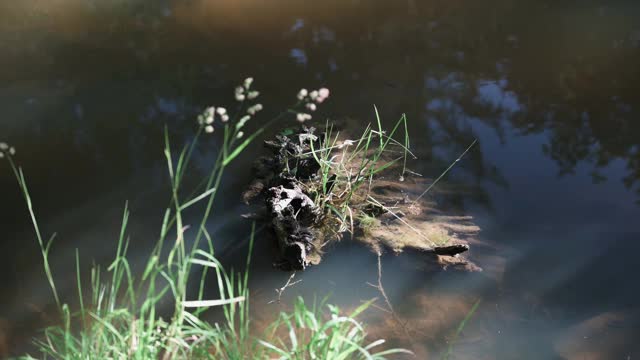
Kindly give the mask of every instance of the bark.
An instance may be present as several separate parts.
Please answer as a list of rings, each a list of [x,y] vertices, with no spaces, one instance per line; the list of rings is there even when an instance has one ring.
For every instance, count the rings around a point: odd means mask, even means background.
[[[455,256],[461,253],[465,252],[469,250],[469,246],[465,244],[457,244],[449,246],[437,247],[433,248],[432,252],[437,255]]]
[[[267,213],[276,236],[280,252],[281,258],[276,262],[276,266],[286,270],[303,270],[310,264],[309,255],[315,250],[314,241],[316,237],[313,227],[317,222],[322,213],[311,198],[297,185],[303,182],[317,179],[317,174],[320,167],[311,153],[311,141],[317,149],[320,145],[318,138],[314,133],[315,129],[303,127],[303,131],[289,136],[278,135],[275,140],[265,142],[265,147],[271,151],[272,155],[259,159],[255,168],[256,179],[250,186],[243,196],[247,203],[259,195],[264,195],[267,209]]]
[[[270,188],[267,197],[267,207],[271,217],[271,222],[277,238],[282,258],[280,262],[280,267],[296,270],[304,270],[309,263],[307,256],[314,249],[313,242],[315,238],[312,228],[321,212],[314,202],[296,185],[290,183],[290,189],[282,185]]]

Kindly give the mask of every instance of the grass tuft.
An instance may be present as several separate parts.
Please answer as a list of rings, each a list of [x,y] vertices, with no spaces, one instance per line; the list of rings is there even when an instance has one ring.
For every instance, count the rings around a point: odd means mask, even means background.
[[[387,355],[408,351],[399,349],[373,351],[384,341],[380,340],[366,345],[366,333],[362,324],[353,319],[371,303],[362,306],[348,316],[342,315],[337,307],[328,306],[330,318],[325,320],[316,306],[309,310],[302,299],[297,299],[293,313],[283,313],[270,328],[271,334],[286,330],[286,340],[266,334],[252,334],[250,330],[248,280],[255,230],[252,226],[245,272],[227,272],[214,254],[213,240],[206,227],[221,180],[228,165],[263,131],[264,126],[240,142],[244,134],[240,131],[250,116],[236,116],[230,121],[225,109],[218,108],[223,134],[222,147],[210,172],[188,196],[183,196],[182,184],[194,149],[200,137],[213,132],[213,111],[209,109],[199,119],[200,125],[193,141],[182,148],[177,154],[172,151],[169,131],[165,128],[165,155],[171,186],[171,199],[165,211],[158,239],[147,260],[141,275],[132,272],[127,253],[130,242],[128,231],[130,216],[129,206],[125,204],[114,259],[105,271],[98,264],[91,267],[90,297],[85,298],[80,273],[80,256],[76,250],[77,285],[80,309],[74,312],[59,296],[49,263],[49,252],[55,236],[44,242],[35,214],[23,171],[13,161],[14,150],[6,153],[25,200],[42,254],[44,269],[60,315],[61,322],[44,330],[43,336],[33,341],[39,353],[35,358],[28,354],[20,358],[27,359],[257,359],[278,357],[284,359],[383,359]],[[376,169],[368,165],[360,168],[356,176],[343,181],[342,185],[361,185]],[[224,322],[212,324],[202,320],[202,313],[213,307],[221,307],[224,315]],[[184,210],[200,205],[201,212],[195,228],[185,223]],[[325,177],[334,165],[327,152],[320,149],[313,154],[324,165]],[[186,289],[195,266],[201,268],[197,294]],[[212,282],[218,287],[219,299],[204,299],[204,287]],[[238,113],[246,110],[252,117],[260,109],[241,100]],[[380,154],[390,142],[380,131]],[[364,136],[369,139],[362,149],[368,149],[374,133],[369,127]],[[325,144],[336,145],[337,135],[325,137]],[[188,231],[194,239],[189,246],[185,240]],[[252,82],[246,79],[243,91],[248,92]],[[236,90],[236,99],[244,99],[243,94]],[[288,109],[275,119],[292,111]]]

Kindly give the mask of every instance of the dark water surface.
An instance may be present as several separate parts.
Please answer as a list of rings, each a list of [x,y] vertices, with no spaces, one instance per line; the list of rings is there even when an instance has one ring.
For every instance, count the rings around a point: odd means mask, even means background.
[[[459,0],[391,1],[177,1],[5,0],[0,3],[0,140],[16,146],[18,162],[24,167],[44,234],[59,233],[50,257],[61,294],[72,303],[75,296],[74,249],[79,248],[83,265],[107,262],[113,256],[122,208],[128,198],[132,209],[132,259],[141,262],[156,237],[169,190],[162,155],[162,127],[167,123],[177,144],[190,138],[195,128],[194,115],[209,104],[233,105],[233,87],[246,76],[254,76],[265,106],[264,120],[292,102],[298,89],[328,86],[333,96],[321,109],[322,117],[350,118],[355,130],[373,120],[372,104],[377,104],[388,126],[405,112],[410,122],[412,143],[421,160],[410,165],[415,172],[436,176],[476,137],[480,143],[454,170],[446,183],[457,189],[448,201],[474,217],[483,230],[470,255],[486,271],[472,274],[424,272],[417,256],[383,257],[384,284],[400,317],[409,320],[411,340],[383,313],[373,308],[366,317],[372,335],[415,350],[419,358],[439,358],[465,314],[479,298],[482,302],[453,349],[453,359],[634,359],[640,357],[640,314],[637,260],[640,240],[640,4],[636,1]],[[22,353],[54,310],[26,210],[7,163],[0,160],[0,357]],[[331,301],[349,309],[378,294],[366,282],[376,281],[376,257],[361,247],[345,241],[331,249],[321,265],[297,276],[304,281],[285,292],[284,304],[290,304],[294,296],[333,293]],[[237,215],[245,211],[239,194],[250,178],[249,164],[262,150],[257,142],[230,169],[210,225],[220,257],[231,264],[244,258],[249,225]],[[269,269],[272,255],[266,244],[257,244],[251,284],[256,324],[281,308],[267,303],[289,275]],[[215,155],[216,140],[213,136],[196,156],[199,171],[203,171]],[[289,118],[271,130],[294,123]]]

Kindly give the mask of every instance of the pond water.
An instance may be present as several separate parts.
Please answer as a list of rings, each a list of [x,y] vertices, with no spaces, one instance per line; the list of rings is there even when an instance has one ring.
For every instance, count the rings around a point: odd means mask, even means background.
[[[461,0],[393,1],[168,1],[25,0],[0,2],[0,139],[17,147],[17,159],[24,168],[44,234],[58,233],[50,258],[61,294],[72,303],[75,296],[74,255],[79,248],[83,267],[108,261],[114,253],[122,208],[128,199],[132,209],[132,258],[141,262],[157,235],[168,193],[162,150],[162,129],[166,123],[178,144],[193,135],[196,113],[211,104],[233,104],[233,87],[246,76],[254,76],[265,107],[264,120],[292,102],[299,88],[330,87],[332,96],[317,118],[347,119],[355,131],[373,120],[373,104],[377,105],[388,127],[405,112],[410,122],[412,144],[420,159],[409,166],[415,171],[435,178],[475,137],[479,144],[455,167],[442,186],[452,190],[446,202],[462,213],[472,215],[483,230],[469,255],[485,271],[478,273],[426,272],[418,255],[383,256],[383,283],[400,318],[407,321],[409,337],[385,313],[372,308],[365,316],[372,338],[387,337],[393,344],[412,348],[420,358],[439,358],[447,349],[460,322],[478,299],[481,303],[453,346],[451,359],[628,359],[640,357],[640,288],[636,284],[640,230],[640,4],[636,1]],[[0,161],[0,357],[23,353],[39,328],[51,321],[53,301],[42,270],[40,254],[20,195],[7,163]],[[290,275],[271,269],[273,252],[258,240],[251,275],[252,307],[257,324],[302,294],[307,300],[333,293],[329,301],[348,309],[379,294],[366,283],[376,281],[377,257],[359,245],[344,241],[330,249],[322,264],[296,276],[303,281],[285,292],[282,305],[268,303]],[[228,171],[211,224],[218,256],[231,266],[245,259],[249,224],[238,216],[247,211],[239,195],[250,179],[250,163],[263,150],[257,140]],[[214,136],[195,157],[201,172],[216,154]],[[288,118],[273,126],[271,133],[296,122]]]

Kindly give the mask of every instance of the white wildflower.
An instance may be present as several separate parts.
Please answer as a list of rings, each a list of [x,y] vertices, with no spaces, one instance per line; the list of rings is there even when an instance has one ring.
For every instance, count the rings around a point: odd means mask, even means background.
[[[257,91],[252,91],[247,94],[247,98],[251,100],[252,99],[254,99],[258,97],[259,96],[259,92]]]
[[[247,115],[245,115],[239,120],[236,126],[237,129],[239,129],[243,127],[246,123],[249,119],[250,121],[251,116]]]
[[[0,152],[0,159],[3,158],[5,157],[3,156],[5,156],[3,152]]]
[[[243,137],[244,135],[245,134],[241,131],[239,131],[237,135],[237,139],[239,139]]]
[[[12,155],[15,155],[16,152],[14,147],[12,147],[9,149],[9,153]]]
[[[235,98],[237,101],[241,101],[245,100],[244,89],[243,87],[239,86],[235,88]]]
[[[229,115],[225,113],[225,114],[221,116],[221,121],[223,122],[227,122],[229,119]]]
[[[205,132],[208,133],[213,133],[214,129],[214,127],[210,125],[207,125],[205,128]]]
[[[313,117],[309,114],[305,113],[298,113],[296,119],[297,117],[297,121],[302,122],[306,122],[304,121],[309,120]]]
[[[227,110],[223,107],[218,107],[216,111],[219,115],[225,115],[227,112]]]
[[[252,83],[254,79],[251,77],[249,77],[244,80],[244,87],[248,89],[249,88],[250,88]]]
[[[322,88],[318,91],[318,95],[316,99],[315,99],[317,103],[321,103],[329,97],[330,92],[328,88]]]
[[[0,142],[0,150],[7,150],[9,148],[8,144],[4,142]]]
[[[198,124],[203,125],[208,124],[212,124],[214,120],[215,108],[213,107],[209,107],[205,109],[203,113],[198,116],[197,121],[198,119]]]
[[[261,111],[263,107],[262,106],[261,104],[255,104],[247,109],[247,113],[251,115],[255,115],[257,112]]]
[[[306,103],[306,108],[310,110],[311,111],[315,111],[317,107],[316,106],[314,103],[308,103],[307,105]]]
[[[319,94],[320,93],[316,90],[314,90],[310,92],[309,96],[312,101],[315,101],[317,98]]]
[[[308,90],[303,88],[298,92],[297,97],[299,100],[303,100],[308,94]]]

